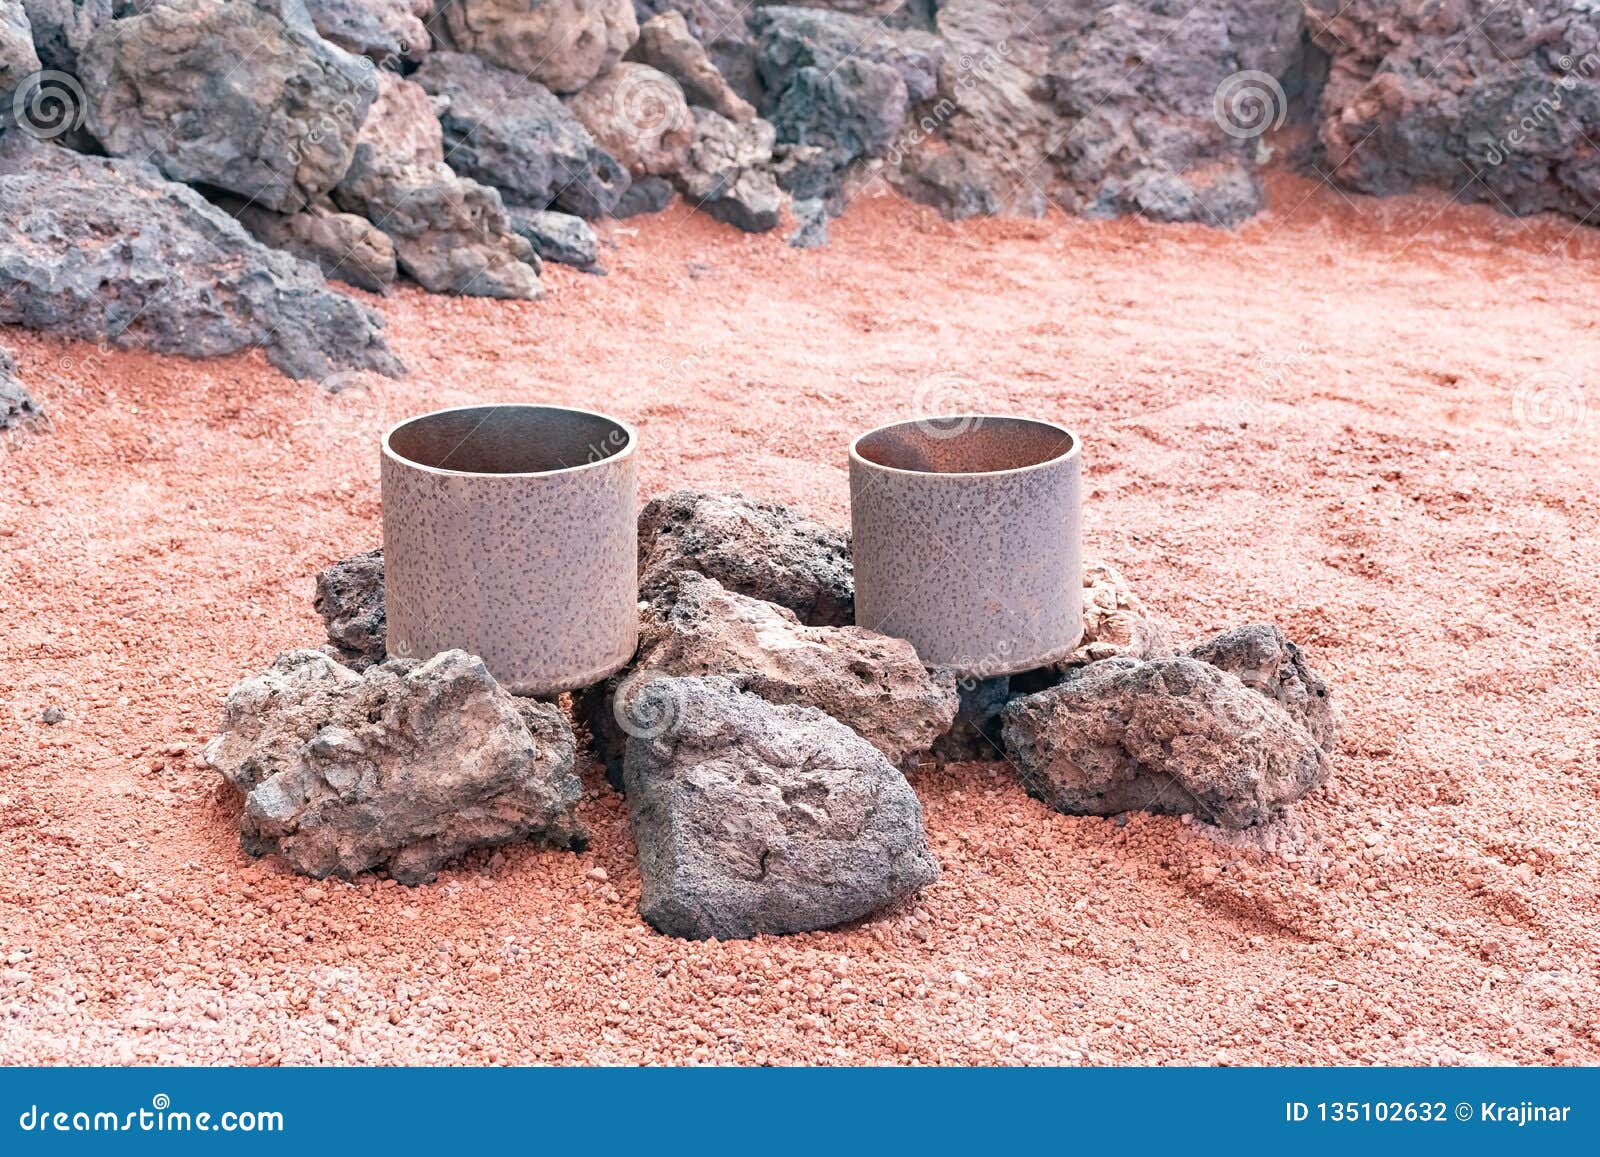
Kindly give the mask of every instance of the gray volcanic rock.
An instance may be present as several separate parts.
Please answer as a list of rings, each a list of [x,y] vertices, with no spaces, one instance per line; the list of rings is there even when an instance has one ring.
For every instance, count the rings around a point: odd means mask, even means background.
[[[1568,0],[1524,0],[1510,5],[1488,0],[1455,0],[1447,5],[1410,0],[1307,0],[1305,8],[1314,41],[1332,57],[1321,99],[1319,135],[1331,172],[1345,186],[1379,196],[1429,185],[1449,190],[1458,198],[1484,201],[1518,215],[1555,210],[1584,219],[1600,201],[1600,155],[1593,143],[1600,130],[1600,13],[1591,3]]]
[[[1341,722],[1327,683],[1310,665],[1300,647],[1289,641],[1275,625],[1252,624],[1228,630],[1190,649],[1189,656],[1235,675],[1250,689],[1279,705],[1308,731],[1324,752],[1331,755],[1337,746]]]
[[[1080,668],[1059,685],[1012,702],[1003,712],[1003,743],[1027,790],[1067,814],[1111,815],[1131,810],[1195,816],[1228,828],[1242,828],[1264,822],[1326,780],[1329,764],[1310,734],[1277,705],[1247,688],[1238,678],[1190,657],[1143,661],[1127,658],[1109,659]]]
[[[611,683],[612,694],[599,712],[589,711],[598,748],[609,764],[619,757],[625,736],[651,730],[655,703],[647,688],[661,677],[720,676],[772,703],[813,706],[852,728],[898,766],[914,765],[952,724],[958,705],[953,675],[930,675],[909,643],[857,627],[814,627],[801,624],[789,609],[729,591],[714,580],[687,570],[674,576],[674,582],[642,616],[639,649],[631,670]]]
[[[739,96],[753,103],[759,99],[761,88],[755,65],[755,39],[747,24],[747,15],[754,7],[745,0],[634,0],[634,7],[641,31],[648,20],[663,13],[677,13],[684,17],[688,34],[704,47],[712,63]]]
[[[0,108],[0,129],[10,123],[13,92],[31,75],[39,71],[41,64],[34,45],[28,14],[21,0],[0,0],[0,98],[4,98],[4,104]]]
[[[809,8],[777,6],[760,8],[750,15],[750,26],[757,34],[757,68],[768,97],[761,110],[776,126],[778,141],[820,148],[820,163],[837,172],[859,159],[885,156],[896,143],[913,106],[936,93],[943,45],[936,37],[915,31],[893,29],[863,17]],[[797,195],[812,196],[812,191],[797,191]]]
[[[928,850],[920,802],[899,771],[850,729],[814,708],[772,705],[718,678],[661,680],[662,693],[675,709],[671,725],[653,739],[630,739],[624,772],[630,819],[641,865],[641,914],[657,930],[682,937],[729,939],[821,929],[863,918],[916,892],[937,878],[938,866]]]
[[[1164,622],[1147,609],[1118,570],[1106,563],[1086,559],[1083,577],[1083,636],[1073,655],[1061,667],[1070,667],[1114,657],[1149,659],[1173,654],[1169,631]]]
[[[333,188],[350,164],[358,132],[376,91],[372,62],[358,60],[318,37],[298,5],[259,5],[246,0],[170,0],[145,12],[106,24],[92,35],[79,57],[80,78],[88,95],[88,128],[112,155],[150,160],[173,180],[202,183],[249,198],[269,209],[291,213]]]
[[[604,272],[598,265],[598,240],[592,228],[580,217],[558,212],[513,208],[508,211],[512,228],[528,242],[542,259],[569,265],[590,272]]]
[[[469,52],[494,65],[533,79],[559,94],[574,93],[613,68],[638,37],[638,28],[631,0],[445,0],[434,30],[458,50]]]
[[[1175,2],[1116,2],[1076,7],[1060,28],[1044,79],[1053,107],[1070,129],[1053,153],[1070,207],[1088,215],[1139,213],[1154,219],[1232,226],[1259,209],[1261,196],[1255,161],[1257,137],[1251,117],[1273,122],[1287,113],[1280,78],[1298,63],[1301,17],[1299,0],[1238,0],[1196,7]],[[1247,70],[1265,74],[1263,79],[1237,75]]]
[[[14,361],[7,350],[0,348],[0,432],[37,425],[45,420],[44,412],[18,379]]]
[[[741,494],[717,495],[693,491],[678,491],[649,502],[639,516],[640,597],[650,600],[674,586],[677,571],[692,570],[715,579],[728,590],[788,608],[805,624],[813,626],[845,626],[854,623],[853,571],[848,533],[828,527],[782,504],[756,501]]]
[[[575,742],[563,715],[551,704],[516,700],[497,684],[479,659],[460,651],[447,651],[423,663],[396,658],[357,674],[317,651],[294,651],[279,657],[265,673],[243,680],[226,697],[220,734],[205,747],[205,760],[246,796],[240,823],[242,845],[252,856],[278,852],[298,872],[320,878],[384,869],[405,885],[425,882],[445,864],[469,850],[538,838],[560,847],[582,847],[587,840],[574,815],[582,787],[574,771]]]
[[[675,175],[683,166],[694,131],[694,122],[680,85],[672,78],[644,64],[623,61],[570,100],[571,110],[606,151],[615,157],[634,177]]]
[[[79,339],[198,357],[224,355],[260,345],[273,365],[294,378],[322,378],[341,369],[367,369],[398,376],[404,369],[382,340],[383,319],[355,301],[329,290],[315,267],[258,243],[232,218],[186,186],[164,180],[152,167],[135,162],[85,156],[14,133],[0,134],[0,232],[0,324],[15,324]]]
[[[609,215],[629,185],[629,175],[621,163],[598,145],[583,124],[546,87],[517,73],[487,65],[473,56],[452,52],[434,53],[411,78],[443,104],[439,114],[451,167],[466,176],[497,188],[510,203],[538,208],[554,205],[566,212],[591,218]]]
[[[260,242],[317,265],[325,275],[373,292],[385,293],[398,274],[393,240],[364,217],[337,211],[319,201],[294,214],[279,214],[249,203],[223,201],[219,202]]]
[[[380,95],[362,129],[351,165],[332,194],[339,207],[368,218],[393,240],[398,266],[429,291],[498,298],[538,299],[542,294],[533,248],[513,230],[498,191],[456,174],[443,162],[442,133],[425,90],[388,72],[380,72]]]
[[[356,670],[361,670],[386,658],[386,612],[383,551],[380,547],[339,561],[319,572],[316,578],[314,609],[324,619],[328,640],[338,650],[340,661]]]
[[[432,0],[305,0],[309,15],[318,33],[328,41],[351,53],[369,58],[378,64],[393,66],[402,60],[418,61],[425,57],[431,46],[431,37],[425,22],[432,10]]]
[[[666,178],[646,176],[633,180],[611,211],[611,216],[617,219],[625,219],[635,216],[660,212],[666,208],[674,196],[673,186]]]
[[[31,26],[33,42],[42,68],[76,75],[78,55],[96,30],[113,19],[114,0],[21,0]],[[0,11],[8,4],[17,0],[0,0]]]
[[[764,232],[777,227],[781,221],[781,211],[786,199],[771,172],[772,155],[775,138],[773,125],[756,117],[739,124],[708,108],[693,108],[694,130],[688,153],[674,180],[679,190],[694,207],[746,232]]]
[[[755,116],[755,107],[735,91],[714,64],[706,50],[690,32],[683,13],[668,10],[641,23],[639,38],[627,57],[657,69],[678,82],[690,104],[712,110],[737,123],[745,123]]]

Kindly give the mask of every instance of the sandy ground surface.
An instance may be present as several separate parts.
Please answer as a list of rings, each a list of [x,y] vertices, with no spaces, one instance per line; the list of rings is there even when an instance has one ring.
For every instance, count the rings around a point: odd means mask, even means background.
[[[1577,409],[1599,347],[1600,232],[1549,219],[1522,223],[1436,198],[1361,200],[1281,177],[1269,212],[1234,234],[1137,222],[993,221],[954,225],[889,198],[857,203],[823,252],[800,252],[672,210],[613,230],[608,279],[553,269],[546,303],[505,304],[401,292],[381,303],[409,380],[354,379],[340,395],[282,379],[257,354],[204,364],[3,333],[58,425],[0,460],[0,1061],[13,1062],[523,1062],[1260,1063],[1599,1062],[1600,696],[1599,395]],[[954,766],[913,776],[944,876],[913,907],[846,930],[743,943],[680,943],[652,933],[635,913],[638,880],[622,802],[585,766],[592,851],[578,855],[523,846],[467,860],[427,887],[307,881],[238,850],[235,803],[195,761],[228,687],[284,649],[321,640],[310,596],[315,569],[379,539],[376,435],[392,418],[449,404],[512,398],[600,406],[641,428],[643,497],[677,486],[741,488],[846,521],[845,442],[854,431],[930,408],[1028,412],[1066,421],[1086,436],[1089,553],[1112,560],[1188,636],[1269,618],[1306,646],[1337,689],[1347,724],[1333,782],[1268,830],[1233,838],[1167,817],[1065,818],[1027,798],[1004,763]]]

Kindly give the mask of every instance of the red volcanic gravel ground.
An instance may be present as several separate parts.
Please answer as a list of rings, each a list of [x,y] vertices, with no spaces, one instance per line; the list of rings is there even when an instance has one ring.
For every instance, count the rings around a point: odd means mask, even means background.
[[[1268,212],[1237,231],[1063,219],[949,224],[889,197],[858,202],[821,252],[745,236],[682,210],[610,227],[609,278],[552,269],[545,303],[451,300],[406,289],[377,304],[413,374],[401,383],[358,377],[340,394],[281,378],[258,354],[199,364],[4,331],[24,377],[56,416],[53,434],[8,443],[0,478],[0,1059],[6,1062],[1215,1063],[1600,1062],[1600,858],[1595,837],[1600,780],[1599,397],[1582,386],[1597,362],[1600,232],[1555,219],[1520,222],[1436,198],[1360,199],[1279,177]],[[1065,421],[1086,438],[1088,553],[1110,560],[1188,638],[1259,618],[1278,621],[1332,681],[1346,717],[1334,780],[1279,823],[1242,837],[1147,814],[1116,821],[1058,816],[1025,795],[1004,763],[960,765],[913,774],[944,876],[909,908],[839,931],[727,944],[674,942],[643,925],[625,808],[591,763],[583,768],[593,849],[582,856],[524,846],[469,858],[428,886],[308,881],[239,851],[236,802],[196,760],[229,686],[285,649],[321,640],[310,596],[316,569],[379,540],[376,436],[393,418],[446,405],[512,398],[599,407],[641,428],[643,498],[677,486],[742,489],[846,520],[845,444],[853,432],[927,408],[1025,412]]]

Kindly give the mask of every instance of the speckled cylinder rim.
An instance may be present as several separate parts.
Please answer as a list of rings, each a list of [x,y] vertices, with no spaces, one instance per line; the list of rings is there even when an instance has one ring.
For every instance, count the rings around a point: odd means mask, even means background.
[[[469,406],[451,407],[407,418],[387,429],[382,440],[383,453],[409,467],[441,475],[514,478],[531,477],[586,470],[634,454],[638,443],[637,433],[633,427],[621,419],[594,411],[535,403],[486,403]],[[421,430],[450,415],[483,411],[485,422],[499,410],[533,410],[571,416],[580,420],[589,419],[610,427],[606,439],[620,433],[623,444],[621,448],[574,465],[561,464],[548,468],[524,471],[461,469],[446,467],[402,453],[393,447],[392,438],[414,426]],[[596,444],[590,443],[585,448],[592,451]]]
[[[863,433],[853,440],[849,449],[850,457],[876,469],[902,474],[964,478],[1023,473],[1079,456],[1081,443],[1077,435],[1063,426],[1046,420],[1010,415],[982,414],[957,414],[925,417],[888,424]],[[1014,423],[1052,432],[1064,436],[1068,441],[1068,448],[1062,452],[1021,465],[973,471],[955,471],[898,467],[862,452],[863,443],[903,429],[921,429],[931,426],[937,429],[948,425],[954,429],[965,430],[996,422]],[[935,439],[960,437],[942,432],[934,435]]]

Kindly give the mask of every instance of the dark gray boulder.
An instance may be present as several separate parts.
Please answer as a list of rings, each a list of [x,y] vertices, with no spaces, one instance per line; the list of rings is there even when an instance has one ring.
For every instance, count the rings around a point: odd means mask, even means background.
[[[868,18],[810,8],[774,6],[760,8],[749,16],[750,27],[757,35],[757,67],[766,95],[760,110],[775,125],[779,141],[818,148],[818,163],[837,173],[858,160],[886,156],[897,143],[913,105],[931,98],[936,90],[943,43],[926,33],[891,28]]]
[[[641,915],[661,932],[684,937],[730,939],[822,929],[860,919],[908,897],[937,878],[938,867],[927,846],[920,803],[902,774],[851,729],[812,707],[773,705],[718,678],[659,680],[659,693],[672,712],[671,724],[653,739],[630,738],[624,771],[630,820],[641,863]]]
[[[1061,684],[1014,701],[1003,711],[1003,746],[1029,792],[1067,814],[1111,815],[1133,810],[1187,815],[1233,829],[1263,823],[1325,781],[1329,770],[1326,756],[1309,733],[1272,700],[1247,688],[1237,677],[1189,656],[1148,661],[1119,657],[1092,663],[1068,675]]]
[[[397,377],[404,370],[382,339],[383,319],[352,299],[331,291],[316,268],[253,240],[239,223],[186,186],[165,180],[153,167],[133,161],[84,156],[13,132],[0,140],[0,296],[0,324],[14,324],[78,339],[197,357],[218,356],[260,346],[273,365],[295,378],[322,378],[340,370],[367,369]]]
[[[713,578],[729,590],[790,609],[804,625],[845,626],[854,623],[853,571],[848,533],[824,525],[783,504],[753,500],[743,495],[677,491],[649,502],[639,516],[640,597],[648,600],[675,587],[677,571],[691,570]]]
[[[605,273],[598,265],[598,239],[589,224],[580,217],[564,213],[511,207],[508,212],[512,229],[529,242],[533,249],[542,259],[572,266],[588,272]]]
[[[1523,0],[1509,5],[1491,0],[1459,0],[1446,4],[1407,0],[1307,0],[1305,9],[1314,40],[1332,58],[1320,101],[1319,135],[1328,168],[1345,187],[1380,196],[1428,185],[1520,215],[1552,210],[1587,219],[1600,201],[1600,153],[1593,144],[1600,132],[1600,14],[1591,3],[1562,0]]]
[[[559,847],[583,848],[587,838],[574,813],[582,788],[575,771],[575,740],[563,714],[552,704],[516,699],[496,683],[478,657],[450,650],[421,663],[394,658],[358,674],[319,652],[302,650],[280,656],[265,673],[244,680],[228,693],[219,734],[203,750],[206,761],[246,797],[239,828],[243,847],[250,855],[280,854],[297,872],[319,878],[385,870],[404,885],[426,882],[445,864],[469,850],[537,839]]]
[[[660,212],[669,205],[674,195],[673,184],[664,177],[645,176],[633,180],[611,210],[611,216],[617,219],[625,219],[636,216]]]
[[[360,671],[386,658],[386,612],[383,551],[381,547],[343,559],[320,571],[316,577],[314,609],[324,620],[327,636],[342,663]]]
[[[327,43],[312,29],[303,7],[291,2],[259,5],[248,0],[171,0],[97,29],[79,55],[80,78],[88,97],[88,128],[111,155],[151,161],[171,179],[203,184],[241,195],[277,212],[293,212],[334,187],[350,164],[358,132],[377,91],[373,65]]]
[[[1302,649],[1287,639],[1279,628],[1270,624],[1252,624],[1228,630],[1190,649],[1188,655],[1237,677],[1250,689],[1279,705],[1308,731],[1323,751],[1331,755],[1337,746],[1341,723],[1327,681],[1312,668]]]
[[[629,185],[629,174],[617,159],[603,149],[567,107],[544,86],[517,73],[489,65],[472,56],[453,52],[436,52],[410,77],[442,104],[439,114],[450,166],[460,174],[497,188],[510,203],[535,208],[553,206],[576,215],[594,219],[610,214]]]

